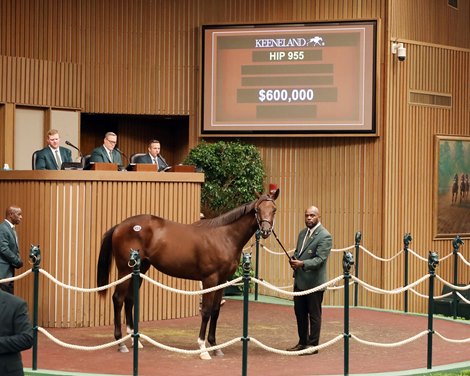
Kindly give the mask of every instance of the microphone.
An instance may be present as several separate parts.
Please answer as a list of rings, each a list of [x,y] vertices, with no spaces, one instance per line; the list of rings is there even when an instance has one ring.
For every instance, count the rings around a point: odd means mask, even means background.
[[[80,157],[82,157],[82,153],[81,153],[80,149],[67,140],[64,142],[69,146],[75,149],[79,152]]]
[[[129,159],[126,154],[121,151],[118,147],[114,147],[114,151],[115,150],[125,157],[129,162]]]

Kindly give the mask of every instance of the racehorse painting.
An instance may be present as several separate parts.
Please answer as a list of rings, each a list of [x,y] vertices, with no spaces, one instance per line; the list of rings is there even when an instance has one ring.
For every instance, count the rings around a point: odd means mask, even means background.
[[[139,215],[128,218],[107,231],[103,237],[97,268],[97,285],[102,286],[108,284],[112,258],[115,258],[119,279],[133,272],[132,268],[128,266],[130,249],[139,250],[141,261],[141,273],[146,273],[151,266],[170,276],[202,281],[204,290],[224,283],[233,275],[239,263],[243,247],[258,229],[264,239],[270,235],[273,229],[276,208],[275,201],[279,194],[279,189],[269,194],[258,195],[256,200],[213,219],[206,219],[187,225],[174,222],[152,215]],[[203,294],[201,313],[201,322],[198,343],[201,350],[205,350],[206,328],[210,320],[207,342],[212,346],[216,346],[216,329],[223,289]],[[117,286],[112,298],[114,307],[114,337],[118,340],[122,338],[121,325],[121,314],[123,303],[125,306],[125,314],[128,331],[133,329],[132,311],[133,307],[132,281],[129,279]],[[208,352],[204,351],[199,355],[203,359],[210,359]],[[122,352],[129,351],[123,342],[118,349]],[[215,355],[224,355],[220,349],[215,351]]]

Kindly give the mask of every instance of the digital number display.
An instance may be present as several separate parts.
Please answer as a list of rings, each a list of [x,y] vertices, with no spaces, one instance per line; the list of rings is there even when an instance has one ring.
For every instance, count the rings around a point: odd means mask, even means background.
[[[354,135],[375,133],[375,69],[376,21],[363,22],[281,25],[203,26],[203,35],[202,98],[201,135],[222,134],[246,135],[269,134],[326,134],[337,133]]]

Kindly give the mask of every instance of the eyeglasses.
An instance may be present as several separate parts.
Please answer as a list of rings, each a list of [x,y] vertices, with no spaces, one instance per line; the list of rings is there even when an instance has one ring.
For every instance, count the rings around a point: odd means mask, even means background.
[[[116,144],[117,142],[118,141],[114,141],[107,139],[105,140],[112,144]]]

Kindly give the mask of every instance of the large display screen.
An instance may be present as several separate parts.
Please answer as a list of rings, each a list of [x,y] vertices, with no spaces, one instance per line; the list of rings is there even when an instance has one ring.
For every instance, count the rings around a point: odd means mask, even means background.
[[[280,134],[304,135],[327,134],[375,135],[375,120],[376,25],[376,21],[356,22],[266,25],[203,26],[202,90],[201,135],[241,135]]]

